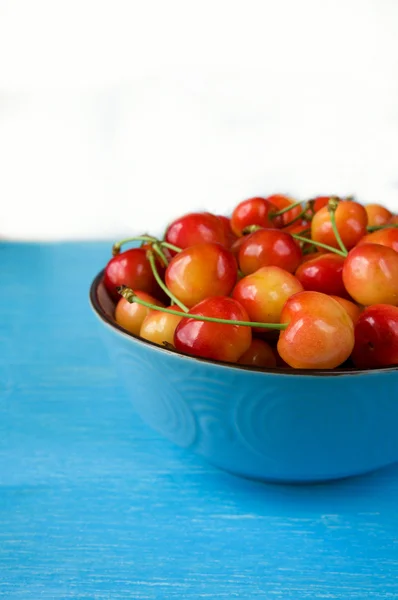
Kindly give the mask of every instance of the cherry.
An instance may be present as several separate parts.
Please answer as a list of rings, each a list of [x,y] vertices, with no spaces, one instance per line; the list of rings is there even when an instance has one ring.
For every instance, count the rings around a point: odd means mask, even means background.
[[[238,325],[200,321],[188,317],[182,319],[175,330],[174,343],[176,350],[182,352],[205,358],[229,362],[237,362],[242,355],[249,349],[252,340],[252,336],[250,327]],[[242,305],[232,298],[220,296],[207,298],[190,309],[190,314],[241,321],[249,321],[248,316]]]
[[[390,219],[388,223],[389,224],[394,225],[398,225],[398,215],[393,215]]]
[[[382,245],[387,246],[398,252],[398,228],[391,227],[375,231],[366,235],[358,242],[357,246],[361,245],[365,243],[373,243]]]
[[[392,214],[388,209],[383,206],[379,204],[369,204],[364,206],[368,217],[368,226],[370,227],[383,225],[389,222],[392,216]]]
[[[319,196],[314,198],[311,202],[312,209],[313,213],[315,213],[319,212],[322,208],[327,207],[329,201],[332,196]]]
[[[218,218],[221,222],[223,226],[225,235],[225,243],[226,247],[230,249],[236,241],[238,239],[239,239],[234,233],[232,230],[231,226],[231,222],[230,218],[227,217],[222,215],[218,215]]]
[[[230,251],[218,243],[201,243],[186,248],[171,260],[167,268],[165,278],[167,287],[174,296],[187,307],[191,307],[210,296],[226,296],[230,294],[237,280],[237,266],[236,259]]]
[[[268,343],[259,339],[253,338],[250,346],[246,352],[242,355],[238,361],[238,363],[245,365],[264,368],[275,368],[277,365],[276,353]]]
[[[347,200],[338,202],[335,212],[335,217],[336,225],[342,241],[346,249],[352,249],[366,233],[368,218],[365,208],[360,204],[356,202]],[[335,248],[341,247],[334,232],[330,213],[328,206],[324,206],[314,215],[311,225],[311,236],[314,241],[323,243]]]
[[[177,326],[183,317],[161,311],[150,310],[148,314],[142,322],[139,334],[141,338],[151,341],[159,345],[167,345],[169,346],[174,344],[174,334]],[[172,308],[183,313],[182,309],[177,306],[171,307]]]
[[[282,323],[289,323],[286,329],[280,333],[277,349],[282,359],[293,368],[304,369],[332,369],[339,366],[347,360],[351,353],[354,345],[354,328],[353,323],[347,312],[337,301],[322,293],[310,291],[305,291],[294,295],[288,299],[282,311],[281,318]]]
[[[253,225],[257,225],[261,227],[268,228],[274,227],[282,225],[282,219],[279,217],[272,219],[272,213],[278,210],[276,206],[264,198],[259,197],[255,197],[243,201],[236,206],[232,214],[231,221],[231,227],[235,235],[239,237],[243,235],[246,228]]]
[[[367,306],[374,304],[387,304],[398,305],[398,253],[388,247],[377,244],[371,244],[367,243],[359,246],[350,251],[343,267],[343,280],[346,290],[355,301],[362,305]]]
[[[165,234],[165,241],[174,245],[182,249],[204,242],[213,243],[227,244],[224,222],[217,216],[207,212],[201,212],[199,213],[188,213],[173,221],[168,227]]]
[[[280,226],[284,227],[289,224],[297,218],[302,212],[302,206],[297,204],[297,203],[287,196],[279,194],[275,194],[267,197],[267,201],[271,203],[275,206],[277,211],[283,210],[292,205],[294,205],[293,208],[283,214],[278,222]]]
[[[345,259],[341,255],[330,253],[325,253],[306,261],[300,265],[296,271],[295,275],[302,285],[304,290],[309,290],[316,291],[331,295],[346,297],[347,293],[343,281],[342,275]]]
[[[115,319],[118,324],[131,333],[139,336],[142,323],[149,312],[148,308],[136,302],[130,303],[124,298],[122,296],[118,302],[115,309]],[[164,306],[160,301],[145,292],[139,291],[135,291],[135,295],[140,299],[160,307]]]
[[[299,219],[299,220],[293,223],[282,228],[282,231],[289,233],[305,234],[310,232],[310,224],[307,220],[303,219]]]
[[[159,287],[152,272],[150,264],[147,258],[146,249],[140,248],[133,248],[114,256],[108,263],[105,269],[104,280],[104,284],[111,297],[116,301],[119,297],[117,291],[117,287],[124,285],[143,291],[155,296],[159,294]]]
[[[363,369],[398,365],[398,308],[394,306],[383,304],[376,304],[365,309],[357,321],[355,328],[355,344],[352,355],[352,359],[356,367]]]
[[[238,257],[238,261],[240,269],[244,275],[252,273],[264,266],[277,266],[292,273],[296,270],[301,261],[302,255],[300,247],[290,234],[276,229],[260,229],[248,235],[240,247]]]
[[[244,307],[252,321],[268,323],[279,323],[282,310],[289,297],[303,290],[302,285],[296,277],[288,272],[276,266],[269,266],[261,268],[255,272],[241,279],[234,288],[232,296],[236,300]]]
[[[355,325],[360,316],[362,312],[362,308],[358,305],[351,301],[345,298],[339,297],[334,295],[330,295],[330,297],[336,300],[347,312],[351,318],[354,324]]]

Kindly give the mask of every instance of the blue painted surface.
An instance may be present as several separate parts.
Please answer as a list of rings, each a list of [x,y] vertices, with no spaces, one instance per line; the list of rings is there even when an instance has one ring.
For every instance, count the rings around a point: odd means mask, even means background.
[[[210,598],[355,599],[390,599],[398,597],[398,466],[371,475],[333,484],[304,487],[275,486],[245,481],[212,468],[196,455],[172,445],[141,422],[114,372],[87,302],[87,285],[108,257],[109,244],[64,244],[56,245],[2,244],[0,252],[0,597],[9,599],[130,598],[145,599]]]

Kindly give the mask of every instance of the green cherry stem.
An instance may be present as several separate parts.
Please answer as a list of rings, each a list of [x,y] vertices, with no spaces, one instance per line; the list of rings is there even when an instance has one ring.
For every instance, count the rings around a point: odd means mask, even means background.
[[[368,226],[367,229],[368,232],[372,232],[385,229],[392,228],[398,228],[398,223],[394,223],[388,224],[389,223],[382,225]]]
[[[165,267],[169,266],[168,265],[168,260],[166,256],[161,247],[159,242],[154,242],[152,246],[153,249],[158,255],[161,259],[164,264]]]
[[[154,255],[152,251],[148,249],[147,253],[147,257],[151,267],[154,276],[157,282],[161,288],[172,301],[177,305],[185,312],[187,313],[189,309],[170,291],[162,280],[158,272]]]
[[[173,244],[164,241],[160,241],[162,242],[159,242],[161,246],[172,250],[178,253],[182,251],[182,249],[178,247]]]
[[[320,242],[315,241],[311,239],[303,237],[297,234],[290,234],[293,238],[299,241],[303,242],[307,244],[311,244],[317,247],[320,247],[329,251],[330,252],[337,254],[346,258],[347,254],[333,247],[327,245]]]
[[[128,243],[137,241],[146,242],[152,242],[152,243],[157,241],[157,239],[151,236],[147,235],[141,235],[143,236],[138,236],[124,239],[114,244],[112,248],[112,255],[115,256],[119,254],[122,246]]]
[[[282,215],[297,207],[298,206],[302,206],[302,202],[300,201],[293,203],[290,205],[276,212],[272,212],[270,216],[272,219],[274,218]]]
[[[345,258],[348,254],[348,252],[338,230],[336,222],[335,213],[337,209],[339,202],[335,197],[330,197],[328,204],[328,209],[330,217],[332,228],[338,244]]]
[[[231,325],[245,326],[268,329],[280,330],[280,331],[284,330],[288,327],[288,323],[268,323],[234,320],[230,320],[187,313],[181,315],[181,312],[172,309],[160,307],[151,303],[145,301],[135,295],[133,290],[125,286],[121,286],[117,288],[118,293],[130,303],[134,303],[135,302],[153,310],[157,310],[161,312],[164,312],[185,318],[191,318],[196,320]]]

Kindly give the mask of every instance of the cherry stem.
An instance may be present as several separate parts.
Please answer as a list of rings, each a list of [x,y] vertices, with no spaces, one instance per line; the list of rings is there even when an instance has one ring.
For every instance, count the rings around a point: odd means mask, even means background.
[[[311,244],[317,247],[320,247],[329,251],[330,252],[337,254],[346,258],[347,254],[333,247],[327,245],[299,235],[297,234],[290,234],[293,238],[298,240],[307,244]]]
[[[154,255],[152,251],[148,249],[147,253],[147,257],[151,267],[154,276],[157,282],[161,288],[172,301],[181,308],[184,312],[188,312],[189,309],[181,302],[176,297],[167,287],[160,276],[157,269]]]
[[[121,249],[121,246],[128,243],[137,241],[148,242],[157,242],[157,239],[151,236],[147,235],[141,235],[143,236],[138,236],[124,239],[114,244],[112,248],[112,255],[115,256],[119,254]]]
[[[183,250],[173,244],[163,241],[161,241],[160,244],[161,246],[172,250],[178,253],[179,253]]]
[[[253,224],[247,226],[242,230],[242,234],[245,235],[252,233],[264,228],[259,225]]]
[[[339,200],[335,197],[331,197],[327,205],[333,231],[337,242],[345,258],[348,254],[348,252],[338,230],[336,222],[335,213],[339,204]]]
[[[282,331],[288,327],[288,323],[268,323],[245,321],[223,319],[201,315],[192,314],[188,313],[182,314],[178,311],[172,309],[160,307],[158,306],[143,300],[137,297],[132,289],[125,286],[121,286],[117,288],[118,293],[130,303],[135,303],[140,304],[150,309],[171,314],[185,318],[190,318],[201,321],[218,323],[222,324],[243,326],[260,328],[278,330]]]
[[[300,214],[299,214],[290,221],[287,223],[283,225],[283,229],[292,225],[301,219],[308,219],[308,215],[306,218],[307,212],[308,214],[309,207],[307,206],[306,205]]]
[[[368,232],[372,232],[385,229],[392,228],[398,228],[398,223],[394,223],[388,224],[389,223],[382,225],[368,226],[367,229]]]
[[[274,218],[282,215],[298,206],[302,206],[302,202],[300,201],[293,203],[290,205],[276,212],[272,212],[270,215],[270,218]]]
[[[160,245],[160,243],[156,242],[152,245],[153,250],[156,252],[163,262],[165,267],[169,266],[168,265],[168,260]]]

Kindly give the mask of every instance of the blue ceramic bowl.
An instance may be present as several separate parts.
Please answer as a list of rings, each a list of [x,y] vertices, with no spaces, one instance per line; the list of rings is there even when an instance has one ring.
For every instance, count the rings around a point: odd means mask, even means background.
[[[194,451],[219,468],[247,478],[281,482],[312,482],[336,479],[365,473],[398,461],[398,367],[364,371],[341,369],[326,371],[259,370],[182,355],[133,336],[122,329],[113,320],[113,306],[102,283],[103,272],[92,283],[90,294],[92,308],[104,325],[103,330],[113,362],[129,392],[135,409],[146,423],[176,444]]]

